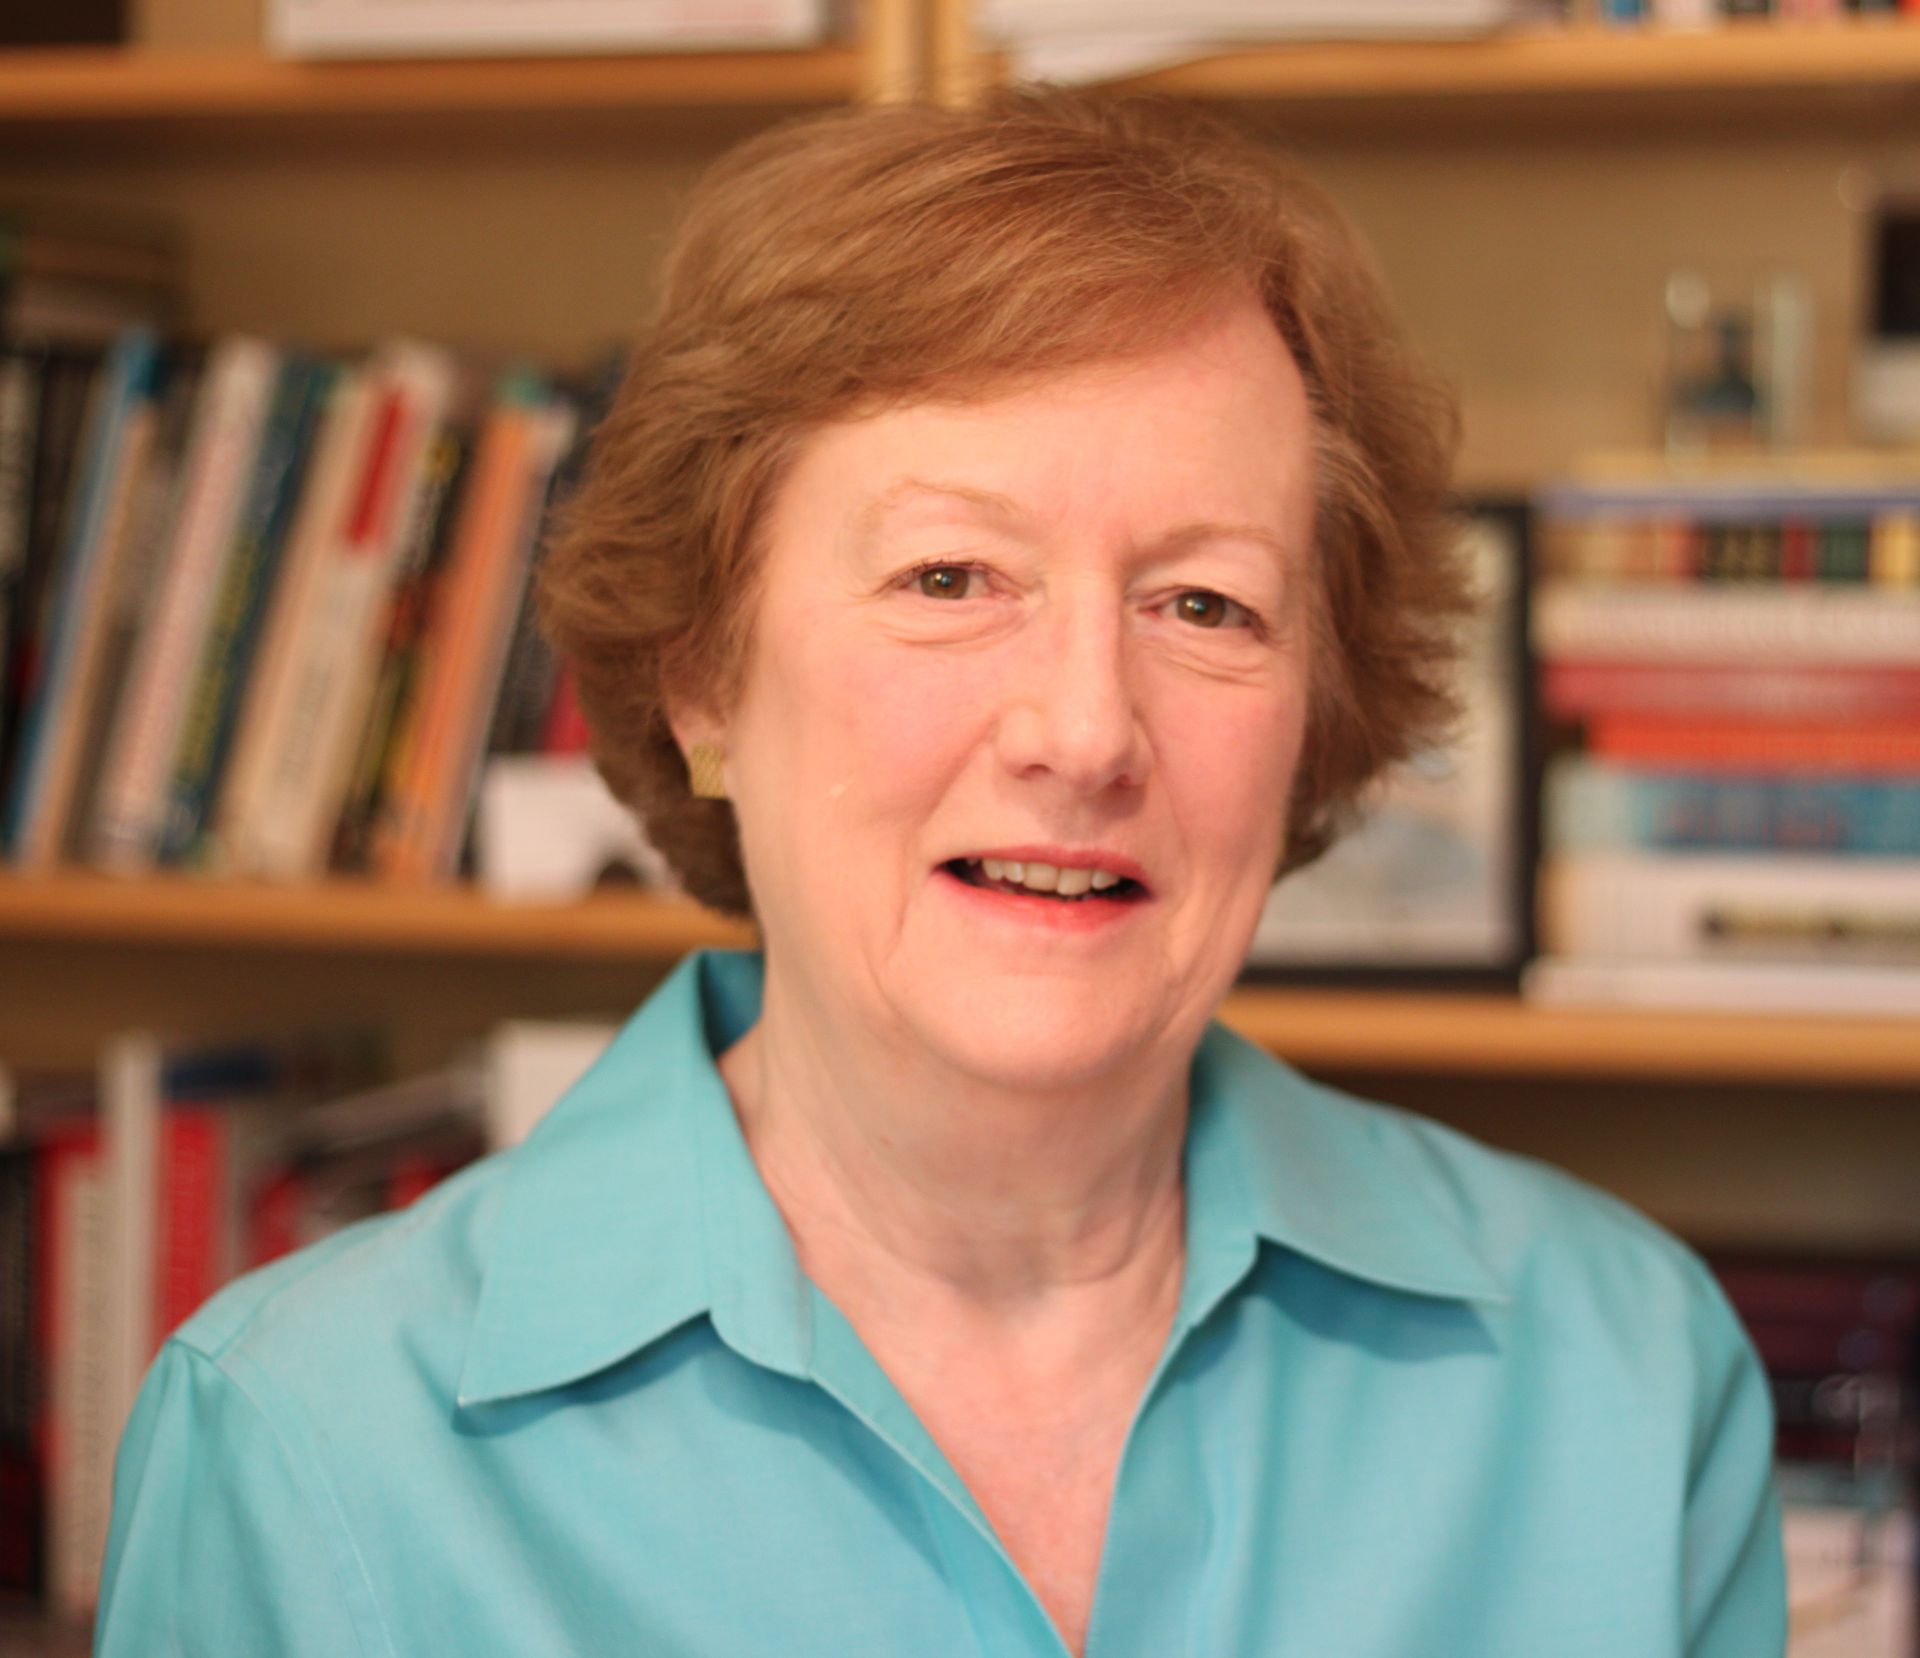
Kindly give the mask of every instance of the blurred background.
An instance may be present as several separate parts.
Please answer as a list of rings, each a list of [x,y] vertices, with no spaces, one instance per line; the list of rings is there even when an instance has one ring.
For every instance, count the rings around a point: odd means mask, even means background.
[[[0,1653],[83,1652],[104,1532],[112,1450],[136,1381],[165,1333],[231,1274],[419,1193],[460,1163],[519,1137],[686,949],[752,941],[687,904],[593,774],[570,688],[524,603],[545,516],[570,487],[691,180],[732,141],[797,112],[883,98],[964,102],[1008,77],[1111,83],[1193,98],[1302,160],[1361,226],[1415,337],[1462,397],[1461,528],[1486,600],[1467,653],[1460,740],[1389,779],[1366,830],[1275,896],[1226,1017],[1308,1072],[1565,1167],[1645,1209],[1708,1255],[1774,1375],[1798,1658],[1913,1658],[1920,1281],[1920,5],[1819,0],[864,0],[18,0],[0,18]]]

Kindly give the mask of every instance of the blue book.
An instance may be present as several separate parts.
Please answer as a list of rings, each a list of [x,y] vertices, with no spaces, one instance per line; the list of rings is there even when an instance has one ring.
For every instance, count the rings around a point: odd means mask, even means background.
[[[159,849],[162,863],[191,863],[235,732],[256,645],[312,451],[314,432],[337,375],[335,365],[289,354],[280,369],[228,559],[223,570],[173,766]]]
[[[101,544],[129,418],[138,403],[155,397],[161,364],[158,342],[150,330],[136,327],[121,334],[107,352],[81,437],[81,451],[53,577],[56,584],[45,647],[26,695],[13,774],[0,827],[0,842],[9,856],[16,855],[43,802],[52,760],[51,732],[62,699],[69,694],[82,623],[97,598]]]
[[[1554,851],[1648,850],[1907,857],[1920,856],[1920,780],[1871,781],[1842,777],[1731,776],[1625,770],[1573,755],[1553,762],[1544,781],[1547,839]]]

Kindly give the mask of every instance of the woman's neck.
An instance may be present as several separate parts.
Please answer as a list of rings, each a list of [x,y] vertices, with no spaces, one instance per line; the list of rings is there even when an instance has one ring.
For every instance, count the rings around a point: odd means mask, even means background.
[[[1063,1337],[1080,1309],[1097,1328],[1117,1316],[1172,1310],[1184,1257],[1182,1157],[1186,1123],[1186,1076],[1142,1077],[1080,1093],[1012,1094],[945,1072],[931,1056],[919,1064],[815,1026],[769,997],[761,1019],[719,1062],[752,1155],[790,1229],[805,1270],[831,1297],[887,1320],[912,1318],[918,1309],[1015,1333],[1030,1322]]]

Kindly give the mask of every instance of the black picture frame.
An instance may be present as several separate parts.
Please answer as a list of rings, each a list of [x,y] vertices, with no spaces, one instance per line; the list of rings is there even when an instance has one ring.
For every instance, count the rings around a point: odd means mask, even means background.
[[[1539,718],[1528,626],[1533,519],[1527,500],[1514,496],[1472,496],[1459,502],[1464,535],[1472,538],[1488,598],[1465,663],[1468,711],[1459,742],[1443,754],[1456,758],[1480,744],[1472,761],[1485,774],[1458,785],[1479,790],[1478,801],[1446,803],[1447,785],[1436,756],[1424,756],[1384,782],[1369,818],[1323,859],[1278,884],[1240,976],[1245,984],[1516,990],[1523,967],[1535,952],[1534,890],[1538,860]],[[1448,871],[1432,880],[1430,902],[1420,890],[1429,868]],[[1498,731],[1483,729],[1489,716],[1501,721]],[[1342,907],[1354,915],[1351,927],[1342,926]]]

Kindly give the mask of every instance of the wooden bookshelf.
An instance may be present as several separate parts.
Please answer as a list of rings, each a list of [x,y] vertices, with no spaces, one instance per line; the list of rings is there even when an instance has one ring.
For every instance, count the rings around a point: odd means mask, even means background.
[[[48,136],[244,127],[256,131],[375,119],[427,123],[452,119],[542,118],[568,114],[821,106],[852,101],[868,88],[869,64],[859,47],[839,45],[799,51],[602,55],[586,57],[325,62],[276,60],[247,50],[60,49],[0,52],[0,131]]]
[[[67,942],[196,945],[235,949],[640,961],[668,959],[700,946],[745,943],[752,935],[689,902],[635,892],[609,892],[578,904],[516,906],[493,903],[467,887],[389,885],[341,879],[301,886],[222,882],[178,876],[120,879],[84,871],[43,876],[0,874],[0,938]]]
[[[1805,20],[1740,20],[1697,31],[1649,26],[1517,29],[1481,38],[1270,43],[1233,48],[1115,82],[1124,87],[1208,100],[1283,106],[1287,114],[1346,126],[1358,121],[1389,131],[1435,116],[1516,117],[1595,132],[1642,130],[1644,123],[1741,121],[1790,130],[1806,119],[1911,121],[1920,102],[1920,25],[1891,16]],[[966,21],[967,0],[937,0],[934,83],[942,99],[957,103],[1008,74],[1007,54],[979,48]]]
[[[1332,1069],[1463,1075],[1628,1077],[1874,1086],[1920,1082],[1920,1021],[1770,1018],[1535,1008],[1506,995],[1255,988],[1234,992],[1222,1013],[1229,1024],[1302,1065]],[[347,880],[281,888],[167,876],[132,881],[74,872],[47,877],[0,876],[0,939],[80,944],[484,958],[498,960],[663,964],[696,947],[749,945],[753,934],[684,901],[639,893],[609,893],[565,906],[506,906],[464,888],[385,886]]]

